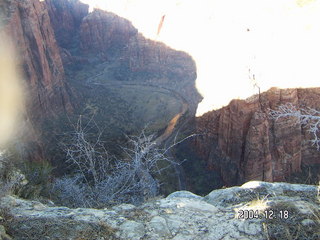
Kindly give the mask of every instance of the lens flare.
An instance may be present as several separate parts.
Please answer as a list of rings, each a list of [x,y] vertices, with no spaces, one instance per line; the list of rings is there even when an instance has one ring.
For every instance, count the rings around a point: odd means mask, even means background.
[[[0,147],[4,147],[8,142],[15,134],[18,128],[19,121],[23,110],[23,92],[22,88],[21,79],[17,66],[16,58],[12,47],[10,43],[7,38],[0,34],[0,134]]]

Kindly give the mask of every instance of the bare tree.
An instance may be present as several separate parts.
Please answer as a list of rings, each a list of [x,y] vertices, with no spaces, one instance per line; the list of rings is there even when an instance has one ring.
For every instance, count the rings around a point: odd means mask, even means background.
[[[64,150],[66,154],[66,161],[75,168],[77,173],[83,177],[86,183],[93,182],[94,186],[108,175],[108,169],[110,169],[110,158],[100,139],[102,132],[98,129],[99,131],[97,138],[94,142],[88,141],[88,126],[92,121],[97,128],[98,128],[91,118],[84,128],[81,115],[74,127],[74,132],[70,133],[71,139],[70,144],[62,144]]]
[[[58,201],[62,204],[73,207],[102,207],[110,204],[122,202],[137,204],[157,195],[159,191],[159,182],[156,178],[157,174],[161,174],[162,171],[176,163],[165,155],[165,150],[158,148],[155,139],[155,135],[146,135],[144,129],[139,136],[127,136],[128,142],[128,147],[122,147],[124,154],[123,159],[116,159],[109,156],[100,139],[101,131],[95,141],[88,141],[88,134],[86,127],[82,127],[82,122],[80,117],[75,127],[75,131],[71,135],[71,144],[64,144],[68,164],[74,168],[74,175],[58,179],[54,182],[53,189]]]
[[[288,103],[287,104],[279,106],[277,110],[269,110],[269,114],[270,118],[277,120],[281,118],[285,118],[292,117],[296,119],[297,123],[307,127],[309,132],[311,133],[313,137],[311,141],[312,145],[316,146],[318,151],[319,149],[320,151],[320,138],[319,134],[320,120],[320,111],[317,110],[312,108],[298,108],[293,105],[294,104]]]

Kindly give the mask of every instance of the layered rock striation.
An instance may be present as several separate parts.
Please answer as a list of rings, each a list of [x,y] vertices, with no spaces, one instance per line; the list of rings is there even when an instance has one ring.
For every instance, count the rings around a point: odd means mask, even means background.
[[[71,112],[75,104],[70,99],[74,92],[68,86],[65,80],[66,75],[71,84],[76,82],[77,86],[84,82],[88,83],[92,80],[98,80],[95,76],[101,76],[102,80],[134,81],[155,87],[168,89],[184,97],[190,105],[191,115],[195,112],[196,106],[201,98],[195,88],[196,68],[194,61],[188,54],[171,49],[164,44],[146,39],[138,31],[129,21],[112,13],[96,9],[92,13],[88,13],[88,6],[77,0],[47,0],[43,1],[35,0],[8,0],[0,2],[1,12],[1,19],[3,23],[2,31],[11,37],[21,60],[21,68],[29,90],[28,115],[31,124],[37,124],[46,118],[56,115],[60,112]],[[86,100],[80,99],[83,94],[80,90],[76,95],[80,96],[77,102],[81,105]]]
[[[79,33],[79,28],[83,18],[88,15],[89,6],[80,2],[79,0],[45,0],[45,4],[48,10],[49,15],[52,26],[58,43],[60,47],[65,48],[69,48],[73,46],[77,40],[76,38]]]
[[[65,110],[69,111],[73,108],[70,99],[69,90],[64,80],[64,68],[61,59],[58,46],[55,39],[48,12],[45,5],[37,0],[25,0],[21,1],[12,0],[8,1],[2,1],[1,6],[4,25],[2,29],[12,40],[20,59],[21,68],[27,83],[26,85],[29,91],[29,105],[28,109],[29,115],[35,122],[41,118],[53,115]]]
[[[101,57],[107,60],[115,55],[119,57],[117,53],[122,51],[128,44],[130,38],[136,35],[138,31],[133,26],[129,21],[114,14],[113,13],[97,9],[94,10],[94,11],[84,18],[81,24],[80,31],[80,36],[81,50],[87,53],[91,53],[95,54],[99,53]]]
[[[308,107],[318,109],[320,102],[320,88],[300,89],[281,89],[273,88],[266,92],[246,100],[232,100],[229,105],[218,110],[209,112],[196,119],[196,126],[197,132],[201,134],[193,142],[195,151],[206,163],[208,168],[212,170],[213,174],[217,174],[221,176],[221,180],[223,184],[228,186],[238,184],[250,180],[277,181],[288,181],[291,175],[301,171],[302,165],[312,166],[314,164],[319,164],[320,153],[309,141],[312,137],[306,127],[302,127],[295,118],[281,118],[277,120],[271,119],[268,113],[270,109],[277,109],[278,106],[285,104],[290,103],[299,108],[306,108]]]
[[[54,119],[58,118],[60,114],[73,111],[74,105],[71,100],[74,93],[65,81],[65,72],[60,53],[59,47],[56,41],[50,18],[45,3],[37,0],[9,0],[0,2],[0,13],[2,26],[0,30],[2,34],[7,35],[15,49],[19,62],[19,66],[24,82],[24,87],[26,98],[26,110],[19,125],[15,139],[12,143],[14,151],[20,159],[26,159],[34,161],[43,161],[46,157],[44,153],[45,147],[41,138],[41,124],[47,119]]]

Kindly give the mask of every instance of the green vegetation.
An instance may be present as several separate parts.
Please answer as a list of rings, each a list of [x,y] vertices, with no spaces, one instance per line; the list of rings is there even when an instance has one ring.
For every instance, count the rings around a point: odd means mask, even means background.
[[[27,162],[22,165],[21,168],[23,175],[26,177],[27,183],[20,188],[16,193],[18,196],[28,199],[40,199],[44,197],[49,197],[50,189],[50,185],[52,178],[52,174],[53,168],[47,160],[42,162]]]
[[[84,65],[81,70],[77,70],[67,69],[68,80],[71,86],[76,89],[79,94],[79,105],[76,110],[75,114],[80,115],[93,116],[98,125],[102,127],[106,141],[111,140],[112,143],[118,138],[122,138],[123,134],[138,134],[147,124],[150,132],[157,132],[165,128],[167,123],[177,114],[182,110],[181,101],[174,96],[170,91],[163,88],[147,85],[147,83],[142,81],[122,81],[126,79],[117,79],[114,75],[114,69],[119,69],[121,65],[118,60],[113,62],[104,62],[96,65],[92,64]]]
[[[45,161],[34,162],[18,161],[15,157],[11,156],[1,156],[0,163],[0,198],[8,194],[14,194],[20,197],[28,199],[36,199],[49,198],[49,191],[53,168],[49,162]]]

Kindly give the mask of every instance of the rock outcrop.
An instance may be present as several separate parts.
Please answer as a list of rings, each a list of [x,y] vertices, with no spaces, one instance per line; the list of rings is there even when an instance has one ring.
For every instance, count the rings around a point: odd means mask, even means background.
[[[115,55],[119,57],[118,53],[122,51],[127,45],[131,37],[137,34],[137,30],[129,21],[114,14],[110,12],[102,11],[104,10],[95,9],[94,11],[84,18],[81,24],[80,34],[81,44],[81,49],[86,53],[92,53],[96,54],[99,53],[101,57],[105,58],[106,60]]]
[[[63,110],[71,110],[72,106],[70,100],[68,89],[64,81],[64,70],[59,51],[51,25],[50,19],[45,5],[37,0],[25,0],[21,1],[12,0],[1,2],[2,15],[4,20],[4,26],[2,30],[11,37],[13,43],[16,48],[19,55],[22,69],[30,94],[30,107],[28,108],[29,116],[34,120],[39,120],[39,117],[49,116]]]
[[[0,206],[2,217],[2,225],[6,227],[7,233],[15,239],[131,239],[206,239],[210,240],[221,239],[253,239],[257,240],[272,239],[289,239],[293,236],[297,239],[320,239],[319,205],[316,186],[280,183],[250,182],[240,187],[235,187],[213,191],[203,198],[187,191],[174,192],[164,199],[153,200],[140,206],[125,204],[103,209],[87,209],[83,208],[73,209],[55,206],[53,203],[45,204],[35,201],[28,201],[9,196],[1,199]]]
[[[275,121],[271,119],[268,114],[269,109],[275,109],[282,104],[291,103],[296,106],[302,108],[308,107],[317,109],[320,104],[320,88],[300,89],[279,89],[273,88],[266,92],[246,100],[232,100],[229,105],[219,110],[209,112],[196,119],[196,124],[197,132],[203,135],[197,137],[193,143],[196,151],[199,156],[206,161],[208,168],[219,174],[224,185],[230,186],[250,180],[277,181],[288,181],[291,175],[301,171],[301,165],[311,166],[320,163],[320,153],[309,141],[311,137],[309,132],[297,122],[297,119],[289,118],[281,118]]]
[[[82,20],[88,13],[89,6],[80,2],[79,0],[45,0],[45,4],[48,10],[52,26],[55,33],[56,39],[60,47],[65,48],[72,47],[75,43],[77,34],[79,34],[79,28]]]

